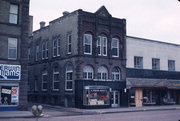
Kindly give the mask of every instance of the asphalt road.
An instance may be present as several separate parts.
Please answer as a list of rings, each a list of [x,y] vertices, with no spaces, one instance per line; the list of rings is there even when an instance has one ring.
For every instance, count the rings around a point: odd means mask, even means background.
[[[38,119],[38,121],[175,121],[180,121],[180,110],[166,110],[162,111],[149,111],[137,112],[119,113],[104,114],[92,115],[86,115],[72,116],[48,117]],[[0,119],[0,121],[37,121],[35,118],[20,118],[14,119],[10,118],[12,119]]]

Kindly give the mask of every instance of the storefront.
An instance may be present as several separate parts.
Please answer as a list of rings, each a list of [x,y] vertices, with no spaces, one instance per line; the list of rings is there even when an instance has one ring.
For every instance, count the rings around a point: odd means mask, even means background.
[[[17,110],[17,108],[19,104],[19,83],[21,71],[21,66],[19,65],[7,65],[1,64],[0,67],[0,111],[13,110]]]
[[[83,105],[93,106],[96,105],[110,105],[110,87],[106,86],[86,86],[84,87],[83,100]]]
[[[127,98],[128,100],[128,97],[125,86],[125,81],[102,81],[84,80],[76,80],[75,83],[75,106],[78,108],[101,108],[120,107],[127,107],[128,103]]]
[[[166,105],[179,104],[179,95],[180,89],[178,85],[179,83],[180,85],[180,81],[176,80],[172,80],[154,79],[127,79],[127,83],[129,90],[129,105],[132,106],[140,107],[143,106],[160,105]]]

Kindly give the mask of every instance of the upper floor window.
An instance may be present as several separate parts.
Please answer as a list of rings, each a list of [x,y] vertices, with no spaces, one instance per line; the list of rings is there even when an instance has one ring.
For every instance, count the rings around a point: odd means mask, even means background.
[[[160,70],[160,59],[156,58],[152,58],[152,69],[156,70]]]
[[[73,79],[72,81],[73,73],[73,68],[71,64],[68,64],[66,67],[66,77],[65,88],[66,90],[70,90],[70,92],[73,88],[73,81],[72,83]]]
[[[175,71],[175,60],[168,60],[168,71]]]
[[[116,38],[112,38],[111,45],[112,53],[112,57],[119,57],[119,39]]]
[[[112,79],[115,80],[120,80],[120,69],[118,67],[114,67],[116,68],[113,68],[112,73]]]
[[[99,36],[97,42],[98,55],[103,56],[107,56],[107,37],[101,36]]]
[[[67,48],[68,54],[71,54],[72,50],[72,35],[68,35],[68,50]]]
[[[44,43],[46,42],[42,43],[42,59],[45,59],[46,53],[46,43]]]
[[[108,78],[108,71],[106,67],[102,66],[98,68],[98,79],[103,80],[107,80]]]
[[[86,79],[93,79],[93,68],[90,66],[85,66],[83,69],[83,78]]]
[[[92,54],[92,35],[90,34],[84,34],[84,54]]]
[[[53,42],[53,57],[60,56],[60,39],[58,38],[59,39],[54,39]]]
[[[141,69],[143,69],[143,57],[135,56],[134,59],[134,68]]]
[[[10,8],[9,19],[9,23],[16,24],[18,23],[18,5],[12,4],[10,4]]]
[[[35,56],[35,60],[38,61],[39,55],[39,45],[36,45]]]
[[[48,59],[48,41],[44,42],[42,44],[42,59]]]
[[[59,71],[57,66],[53,68],[53,90],[58,91],[59,89],[59,85],[60,87],[59,83],[60,85],[59,78]]]
[[[42,73],[42,89],[43,91],[47,91],[47,71],[45,69]]]
[[[8,59],[11,59],[16,60],[17,58],[17,38],[8,38]]]

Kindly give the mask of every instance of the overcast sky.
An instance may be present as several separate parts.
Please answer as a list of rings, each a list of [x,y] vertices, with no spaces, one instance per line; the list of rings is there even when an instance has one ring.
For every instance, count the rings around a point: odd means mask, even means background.
[[[49,22],[61,16],[63,11],[67,11],[72,12],[78,9],[83,9],[84,11],[88,11],[93,13],[103,5],[106,7],[110,14],[114,17],[121,18],[125,18],[127,22],[127,35],[132,36],[150,39],[167,42],[180,44],[180,2],[177,1],[179,0],[31,0],[30,7],[30,13],[34,18],[34,23],[33,30],[35,30],[39,29],[39,22],[41,21],[45,21],[48,26]]]

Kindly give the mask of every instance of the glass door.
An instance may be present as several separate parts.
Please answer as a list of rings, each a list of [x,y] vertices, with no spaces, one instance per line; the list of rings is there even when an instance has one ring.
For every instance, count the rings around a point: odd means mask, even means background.
[[[111,98],[112,102],[111,106],[114,107],[119,107],[120,105],[119,106],[120,102],[120,95],[119,91],[112,91]]]

